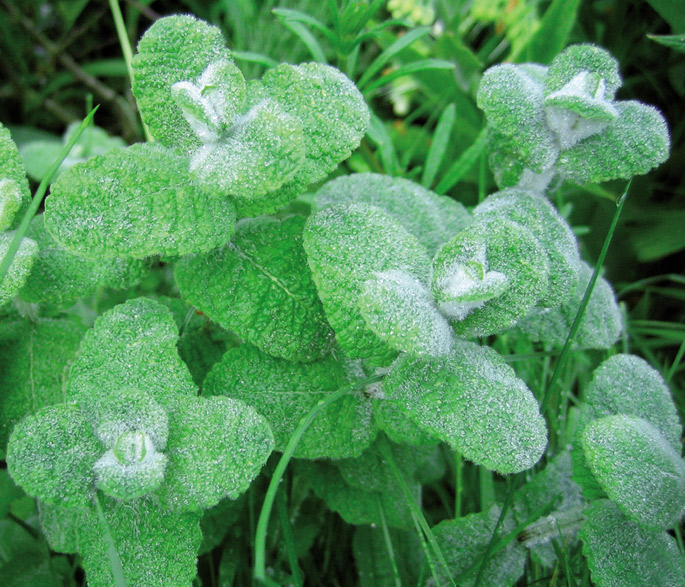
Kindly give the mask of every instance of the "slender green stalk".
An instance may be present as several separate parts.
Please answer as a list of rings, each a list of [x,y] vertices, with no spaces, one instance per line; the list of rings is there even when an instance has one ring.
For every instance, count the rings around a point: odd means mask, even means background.
[[[292,578],[293,582],[296,587],[302,587],[303,583],[297,557],[294,538],[290,521],[286,496],[284,490],[277,492],[277,511],[282,532],[289,564],[291,568]]]
[[[317,415],[326,408],[351,392],[381,380],[384,375],[375,375],[341,388],[316,404],[314,408],[302,419],[291,436],[280,459],[268,486],[259,516],[255,538],[255,564],[254,575],[257,580],[268,584],[272,582],[266,575],[265,555],[266,551],[266,538],[268,523],[278,488],[288,465],[302,437]]]
[[[59,157],[54,161],[43,178],[38,187],[29,206],[24,215],[4,258],[0,264],[0,284],[3,281],[19,248],[20,244],[28,229],[29,225],[39,208],[49,185],[62,162],[64,161],[83,132],[89,125],[99,107],[95,106],[85,118],[60,153]]]
[[[384,510],[379,496],[376,496],[377,507],[378,509],[381,521],[381,526],[393,573],[393,576],[396,587],[402,587],[401,577],[397,565],[394,550],[386,521]]]
[[[105,537],[107,544],[107,552],[115,584],[116,587],[127,587],[127,583],[124,576],[122,564],[110,531],[109,525],[106,519],[100,502],[97,493],[94,495],[94,502],[100,523],[104,531]]]
[[[109,4],[123,56],[127,69],[130,82],[133,86],[133,75],[132,62],[133,54],[132,49],[118,0],[109,0]],[[142,122],[143,129],[145,136],[147,142],[153,142],[154,140],[146,124]]]
[[[455,451],[454,455],[455,471],[455,519],[462,517],[463,488],[463,458],[461,452]]]
[[[623,193],[617,202],[617,206],[592,275],[585,292],[560,356],[556,364],[543,398],[541,405],[541,410],[544,414],[549,407],[550,402],[554,388],[563,369],[570,355],[570,351],[576,334],[581,323],[586,309],[598,278],[619,219],[629,191],[632,180],[628,183]]]
[[[398,482],[413,515],[416,519],[427,540],[431,547],[436,558],[442,567],[442,571],[449,580],[451,585],[456,585],[452,578],[450,569],[430,527],[414,497],[402,473],[396,463],[387,440],[380,443],[380,451]]]
[[[480,500],[480,505],[481,511],[485,511],[489,506],[495,502],[495,493],[493,473],[484,467],[479,467],[479,478]]]

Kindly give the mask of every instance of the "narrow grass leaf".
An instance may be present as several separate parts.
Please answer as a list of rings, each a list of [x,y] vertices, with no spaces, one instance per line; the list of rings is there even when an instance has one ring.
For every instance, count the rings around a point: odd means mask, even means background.
[[[443,111],[439,118],[425,162],[424,169],[421,180],[421,184],[425,187],[429,188],[433,183],[438,170],[442,162],[449,143],[450,136],[456,117],[456,105],[452,102]]]
[[[432,70],[441,69],[449,70],[454,69],[455,64],[449,61],[438,59],[422,59],[424,60],[415,61],[399,67],[382,76],[364,88],[364,92],[367,96],[375,90],[391,82],[396,79],[416,73]]]
[[[565,48],[570,32],[574,25],[581,0],[553,0],[545,12],[538,29],[529,42],[527,49],[527,60],[538,63],[545,64],[550,63],[555,56]]]
[[[440,194],[444,194],[457,184],[461,180],[465,174],[469,172],[483,153],[487,144],[487,128],[484,127],[475,140],[460,156],[450,167],[443,176],[437,185],[434,191]]]
[[[321,63],[328,63],[324,52],[318,41],[306,27],[299,22],[291,20],[284,20],[283,25],[295,34],[307,48],[315,61]]]

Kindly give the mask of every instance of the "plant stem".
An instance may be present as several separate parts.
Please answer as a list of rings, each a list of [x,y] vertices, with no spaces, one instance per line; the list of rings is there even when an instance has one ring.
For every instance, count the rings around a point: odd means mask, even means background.
[[[2,283],[7,273],[32,220],[39,208],[49,185],[62,162],[67,156],[83,132],[89,125],[99,107],[95,106],[82,122],[60,153],[59,157],[54,161],[40,183],[26,212],[25,212],[21,222],[15,233],[14,237],[4,257],[0,263],[0,283]]]
[[[267,584],[271,584],[274,582],[266,576],[265,554],[266,548],[266,537],[269,518],[280,482],[293,455],[302,437],[317,415],[327,407],[348,394],[354,391],[381,380],[384,375],[375,375],[344,387],[332,393],[326,398],[318,402],[300,422],[290,438],[280,459],[268,486],[259,516],[255,538],[255,564],[254,575],[257,580]]]
[[[548,409],[554,388],[563,369],[570,355],[570,351],[576,334],[582,321],[583,317],[596,283],[619,219],[629,191],[632,180],[628,183],[623,193],[617,202],[617,206],[592,275],[585,292],[560,356],[556,364],[543,398],[541,405],[541,410],[544,414]]]
[[[127,587],[127,583],[124,576],[122,564],[110,531],[109,525],[106,519],[100,502],[97,493],[94,494],[94,500],[99,520],[103,528],[107,545],[107,554],[110,561],[110,565],[114,580],[115,587]]]
[[[461,454],[459,451],[455,451],[454,455],[455,471],[455,519],[461,518],[462,514],[463,486],[463,459]]]

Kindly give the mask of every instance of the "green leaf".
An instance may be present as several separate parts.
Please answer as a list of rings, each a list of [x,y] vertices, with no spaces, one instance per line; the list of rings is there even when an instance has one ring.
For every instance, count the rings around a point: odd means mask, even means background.
[[[364,282],[359,299],[359,308],[367,327],[396,350],[404,351],[417,356],[437,357],[448,354],[452,347],[453,341],[452,331],[447,321],[438,310],[435,305],[430,291],[411,275],[397,269],[384,272],[377,272]]]
[[[623,330],[622,317],[612,286],[603,278],[599,276],[573,343],[574,348],[608,349],[612,347]],[[561,306],[549,309],[537,308],[515,325],[533,341],[541,341],[558,347],[562,347],[570,330],[587,286],[593,271],[585,262],[581,262],[578,285],[573,296]]]
[[[205,509],[213,506],[226,497],[235,499],[248,488],[270,455],[274,445],[274,438],[267,421],[252,408],[241,401],[224,397],[195,398],[178,396],[168,409],[169,423],[169,437],[165,453],[168,458],[168,463],[164,483],[158,492],[163,503],[174,511],[189,511]]]
[[[395,351],[368,328],[359,308],[359,299],[365,282],[377,272],[401,270],[424,282],[427,277],[429,263],[425,250],[415,237],[382,210],[368,204],[356,203],[348,205],[332,205],[309,217],[305,226],[303,237],[304,246],[318,291],[329,321],[335,331],[338,343],[353,358],[364,358],[379,364],[388,364],[395,356]]]
[[[382,492],[367,490],[347,484],[337,467],[324,461],[301,462],[298,471],[302,473],[317,496],[324,500],[329,508],[339,514],[348,524],[361,525],[375,524],[382,525],[384,520],[390,528],[413,529],[411,511],[399,486],[395,483]],[[418,501],[421,488],[419,484],[408,480],[412,492]]]
[[[58,503],[51,503],[39,502],[38,505],[40,522],[43,533],[50,548],[58,553],[73,554],[79,553],[81,537],[84,528],[90,521],[91,512],[88,506],[74,507],[67,507]]]
[[[541,305],[552,307],[567,301],[574,293],[577,287],[580,262],[577,240],[567,222],[544,196],[533,192],[511,188],[491,195],[475,208],[473,212],[476,218],[506,218],[519,224],[528,229],[543,247],[549,260],[549,288],[547,293],[540,301]]]
[[[21,209],[29,204],[30,196],[29,184],[19,152],[7,128],[0,124],[0,231],[13,227],[15,218]]]
[[[433,134],[422,174],[421,183],[424,187],[429,188],[434,183],[435,177],[440,167],[449,144],[451,134],[456,118],[456,107],[455,103],[451,103],[444,109],[439,118]]]
[[[196,392],[190,373],[179,357],[177,349],[178,331],[169,310],[158,302],[144,298],[136,298],[119,305],[100,316],[82,341],[78,358],[71,367],[67,390],[69,396],[84,404],[98,400],[126,387],[133,387],[148,394],[165,410],[181,395],[194,396]]]
[[[425,431],[448,443],[467,459],[503,474],[515,473],[532,467],[541,457],[547,444],[546,427],[533,394],[493,349],[458,340],[452,353],[444,359],[428,361],[413,359],[405,355],[397,361],[383,383],[384,399],[405,410],[408,418]]]
[[[190,161],[190,169],[194,178],[209,191],[232,196],[240,200],[260,200],[268,193],[280,188],[295,177],[305,160],[305,138],[298,118],[285,111],[276,100],[265,98],[244,115],[236,119],[228,134],[220,140],[207,143],[192,153]]]
[[[105,525],[91,508],[88,522],[82,526],[80,550],[89,585],[97,586],[115,585],[115,575],[111,567],[108,533],[111,538],[116,554],[121,563],[126,584],[133,586],[159,587],[184,586],[190,585],[196,575],[196,554],[202,538],[199,523],[200,514],[192,513],[176,514],[146,498],[127,503],[122,503],[105,497],[102,501]]]
[[[355,530],[352,545],[355,565],[358,571],[359,587],[379,587],[391,585],[418,585],[421,560],[421,545],[420,540],[415,531],[403,531],[395,529],[388,529],[387,540],[383,528],[371,526],[357,526]],[[396,567],[399,577],[395,577],[394,567]]]
[[[484,73],[478,92],[477,105],[484,110],[490,126],[507,141],[507,149],[527,167],[537,173],[544,171],[553,165],[560,153],[553,134],[547,127],[543,103],[543,87],[526,70],[519,66],[508,64],[492,67]]]
[[[231,52],[227,49],[220,29],[187,15],[176,15],[157,20],[146,32],[141,39],[132,62],[133,72],[133,89],[143,120],[154,137],[168,147],[174,147],[185,153],[192,148],[200,146],[200,141],[184,116],[183,111],[174,96],[172,88],[178,82],[196,82],[211,64],[221,60],[231,62]]]
[[[685,31],[685,16],[682,10],[682,6],[678,0],[648,0],[649,3],[660,16],[670,25],[674,32],[681,33]]]
[[[366,203],[380,208],[419,240],[426,249],[429,255],[433,255],[438,248],[468,225],[471,220],[470,215],[462,204],[445,196],[440,196],[407,179],[372,173],[358,173],[339,177],[330,181],[317,191],[312,210],[316,212],[332,204]]]
[[[280,221],[264,217],[244,220],[238,223],[235,237],[226,246],[206,254],[189,256],[179,262],[174,272],[182,297],[225,328],[236,332],[240,337],[272,355],[294,361],[312,361],[324,356],[332,344],[333,332],[328,324],[311,275],[302,243],[303,218],[295,216]]]
[[[626,518],[613,503],[607,500],[593,502],[587,510],[587,519],[582,528],[580,535],[584,544],[583,549],[594,582],[605,587],[673,587],[683,584],[685,577],[685,562],[674,538],[665,532],[646,529]]]
[[[658,430],[647,421],[633,416],[623,415],[612,415],[595,420],[587,425],[581,438],[586,461],[602,488],[623,513],[645,527],[667,529],[677,524],[685,511],[685,462]]]
[[[44,227],[43,215],[37,215],[32,220],[26,235],[38,244],[38,252],[27,280],[19,294],[20,299],[32,303],[43,303],[48,305],[65,306],[77,299],[92,294],[100,284],[118,289],[127,288],[137,284],[148,271],[148,263],[142,260],[114,258],[101,261],[95,261],[69,252],[54,241]]]
[[[495,504],[487,511],[471,514],[461,518],[444,521],[431,528],[453,576],[457,577],[479,563],[487,551],[501,513],[500,507]],[[490,557],[485,565],[481,581],[482,585],[513,586],[523,574],[526,560],[526,550],[514,540],[502,550]],[[497,531],[496,538],[502,538],[513,529],[513,520],[510,513]],[[457,584],[472,587],[475,583],[475,577],[472,573],[469,579]],[[447,577],[441,576],[442,580],[447,584]]]
[[[355,150],[369,127],[369,109],[353,82],[338,70],[330,66],[317,63],[309,63],[297,66],[282,64],[266,72],[260,83],[250,87],[252,93],[249,99],[252,104],[268,97],[273,98],[285,112],[298,119],[304,132],[305,160],[293,178],[292,182],[303,187],[313,182],[322,180]]]
[[[491,218],[484,218],[466,228],[442,247],[433,260],[432,289],[440,310],[453,320],[452,325],[456,333],[466,336],[486,336],[510,327],[523,317],[541,300],[548,296],[549,264],[544,248],[527,227],[498,216]]]
[[[596,183],[617,179],[629,179],[636,175],[644,174],[665,161],[669,156],[670,140],[667,125],[661,113],[656,109],[636,101],[615,102],[619,116],[609,123],[603,131],[580,142],[568,150],[562,151],[558,161],[558,169],[562,176],[577,183]]]
[[[617,91],[622,85],[618,62],[606,49],[590,44],[576,44],[570,46],[556,56],[550,65],[545,81],[545,97],[560,90],[570,82],[578,75],[584,72],[598,75],[603,82],[607,99],[613,100]]]
[[[227,352],[206,378],[203,393],[209,395],[222,395],[244,401],[267,419],[274,433],[275,449],[282,452],[299,422],[320,401],[330,393],[346,385],[356,378],[352,365],[344,363],[345,359],[338,360],[331,354],[316,362],[306,364],[296,363],[268,356],[250,345],[243,345]],[[372,440],[376,432],[372,420],[372,408],[370,400],[361,392],[349,394],[320,413],[303,435],[294,454],[295,457],[309,459],[350,457],[359,455]]]
[[[87,505],[91,500],[94,487],[93,465],[102,452],[100,444],[89,428],[84,412],[75,403],[44,407],[35,414],[28,416],[16,425],[10,438],[7,450],[8,469],[15,482],[31,495],[45,502],[73,507]]]
[[[78,320],[68,319],[40,319],[36,322],[22,321],[3,321],[0,327],[0,453],[3,454],[10,433],[14,425],[26,415],[33,413],[44,407],[63,401],[63,390],[68,369],[77,352],[78,346],[85,329]]]
[[[583,411],[587,414],[587,421],[605,416],[622,414],[642,418],[658,429],[676,451],[680,451],[682,429],[675,404],[668,387],[659,372],[649,365],[645,360],[633,355],[619,354],[608,359],[595,369],[592,380],[586,388],[583,398],[584,402]]]
[[[28,238],[23,238],[7,272],[0,282],[0,307],[12,299],[21,289],[27,280],[38,253],[38,246],[35,241]],[[16,231],[0,232],[0,261],[5,258],[8,252]]]
[[[550,63],[555,56],[566,46],[568,37],[576,20],[580,0],[553,0],[545,11],[539,26],[528,43],[527,50],[527,58],[533,62],[545,64]]]
[[[681,53],[685,53],[685,34],[671,35],[658,35],[648,34],[647,37],[656,42],[660,44],[670,48],[676,51]]]
[[[155,254],[176,255],[208,251],[227,242],[233,234],[235,225],[235,212],[230,200],[210,195],[192,182],[188,172],[187,159],[156,144],[141,144],[110,152],[73,167],[56,181],[46,201],[45,224],[52,237],[65,248],[90,258],[103,259],[115,257],[142,258]]]

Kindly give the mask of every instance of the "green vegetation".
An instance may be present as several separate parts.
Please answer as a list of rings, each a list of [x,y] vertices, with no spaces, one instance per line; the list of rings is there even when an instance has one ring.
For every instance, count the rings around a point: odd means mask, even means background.
[[[107,586],[232,585],[462,585],[675,586],[685,583],[685,461],[682,457],[685,355],[682,203],[684,18],[674,2],[375,0],[194,2],[78,2],[1,0],[0,41],[7,78],[0,85],[0,255],[0,575],[3,585]]]

